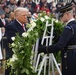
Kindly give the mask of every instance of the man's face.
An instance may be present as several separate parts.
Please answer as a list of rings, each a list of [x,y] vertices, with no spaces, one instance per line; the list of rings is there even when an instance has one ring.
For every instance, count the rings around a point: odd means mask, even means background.
[[[14,17],[14,13],[12,11],[10,14],[10,17],[13,21]]]
[[[10,0],[10,3],[13,4],[14,4],[14,1],[16,0]]]
[[[7,14],[8,12],[9,14],[10,10],[9,8],[5,8],[4,10]]]
[[[5,18],[5,14],[2,14],[0,15],[3,20]]]
[[[28,22],[27,18],[28,14],[28,12],[22,11],[18,17],[16,18],[23,24],[24,24]]]
[[[61,17],[60,15],[60,20],[64,23],[68,22],[67,21],[67,14],[65,13],[63,13]]]

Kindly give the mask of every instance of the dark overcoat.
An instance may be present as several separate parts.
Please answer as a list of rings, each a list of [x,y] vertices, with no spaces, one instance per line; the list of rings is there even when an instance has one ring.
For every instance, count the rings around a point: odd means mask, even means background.
[[[19,25],[18,21],[15,20],[7,26],[6,27],[5,37],[7,37],[7,40],[4,41],[4,46],[6,50],[6,59],[10,58],[11,57],[13,53],[11,49],[9,48],[9,44],[10,44],[14,41],[11,40],[11,36],[12,37],[16,36],[16,33],[19,33],[20,36],[22,36],[22,34],[24,31],[24,30],[20,24]]]
[[[62,75],[76,75],[76,21],[74,20],[72,21],[71,21],[65,26],[63,31],[58,42],[57,43],[47,47],[43,46],[44,47],[39,47],[39,51],[47,53],[54,53],[59,51],[60,50],[61,51],[62,65]]]
[[[8,24],[8,20],[5,19],[5,24],[6,22],[5,26],[2,22],[0,18],[0,27],[4,27],[5,28]]]

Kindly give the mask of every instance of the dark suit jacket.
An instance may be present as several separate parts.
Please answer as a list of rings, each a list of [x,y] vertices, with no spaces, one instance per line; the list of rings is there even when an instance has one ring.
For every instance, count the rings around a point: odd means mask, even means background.
[[[34,3],[33,1],[31,4],[31,7],[35,9],[36,5],[35,1]]]
[[[0,18],[0,27],[6,27],[8,24],[8,22],[5,18],[5,24],[6,22],[5,26],[2,22]]]
[[[22,36],[22,34],[24,31],[21,25],[15,20],[13,22],[9,24],[6,28],[5,35],[6,38],[7,36],[7,40],[4,41],[6,52],[6,59],[10,58],[11,57],[13,53],[11,49],[9,48],[8,44],[11,43],[12,43],[11,37],[16,36],[16,33],[19,33],[20,36]]]

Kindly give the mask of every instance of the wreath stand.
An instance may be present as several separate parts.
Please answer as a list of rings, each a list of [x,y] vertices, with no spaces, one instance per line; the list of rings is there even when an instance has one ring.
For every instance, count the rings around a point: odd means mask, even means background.
[[[59,73],[59,75],[63,75],[62,74],[56,60],[53,54],[53,53],[48,54],[50,55],[44,54],[44,55],[41,62],[39,70],[38,68],[39,64],[38,66],[41,54],[38,54],[38,48],[39,40],[38,38],[35,45],[34,44],[33,50],[35,50],[34,52],[35,52],[34,60],[33,65],[35,68],[35,72],[39,71],[38,72],[38,75],[40,75],[43,68],[44,68],[44,75],[46,75],[46,71],[47,65],[48,63],[48,75],[50,75],[50,71],[52,67],[52,75],[55,75],[54,68],[54,63]],[[48,24],[48,21],[46,21],[46,27],[44,31],[41,43],[43,46],[44,40],[45,38],[46,40],[46,46],[52,45],[53,34],[54,26],[53,28],[54,23],[53,25],[54,22],[53,19],[51,24]],[[51,34],[49,36],[45,35],[47,34],[48,27],[52,29],[49,29],[52,31],[48,32]],[[47,59],[49,61],[47,64]],[[35,49],[34,48],[35,46]]]

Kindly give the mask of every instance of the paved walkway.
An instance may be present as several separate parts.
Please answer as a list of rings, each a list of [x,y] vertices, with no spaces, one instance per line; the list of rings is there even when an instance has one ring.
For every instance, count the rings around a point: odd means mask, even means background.
[[[0,67],[0,75],[5,75],[4,72],[3,68]]]
[[[3,66],[3,62],[0,61],[0,75],[5,75],[5,74],[4,71],[5,73]]]

